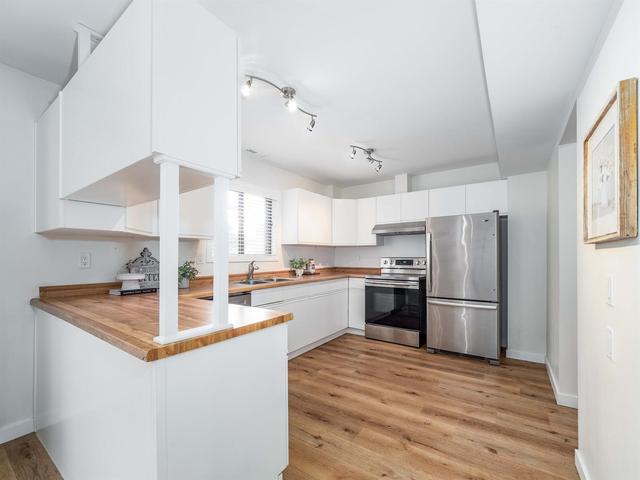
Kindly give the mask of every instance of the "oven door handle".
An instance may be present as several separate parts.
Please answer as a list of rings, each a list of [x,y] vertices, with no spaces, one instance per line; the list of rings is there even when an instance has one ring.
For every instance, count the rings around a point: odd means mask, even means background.
[[[415,290],[419,290],[419,284],[415,283],[403,282],[376,281],[367,280],[365,282],[365,287],[370,286],[388,288],[401,288]]]
[[[428,299],[427,303],[432,305],[449,306],[453,307],[470,308],[489,310],[497,310],[497,304],[486,304],[482,303],[460,302],[450,301],[436,300]]]

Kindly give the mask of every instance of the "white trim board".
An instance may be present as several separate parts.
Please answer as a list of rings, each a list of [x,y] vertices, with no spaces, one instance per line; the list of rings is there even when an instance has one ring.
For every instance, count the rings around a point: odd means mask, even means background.
[[[578,407],[578,398],[576,394],[570,394],[564,393],[559,390],[559,385],[554,372],[547,358],[545,361],[546,368],[557,404],[563,406],[569,407],[577,409]]]
[[[546,355],[541,353],[528,352],[510,349],[507,349],[506,355],[508,359],[509,358],[537,363],[544,364]]]
[[[592,477],[590,475],[583,457],[579,449],[575,449],[575,465],[579,476],[581,480],[591,480]]]
[[[34,431],[34,425],[33,418],[29,418],[20,420],[4,426],[0,427],[0,444],[4,443],[28,434]]]

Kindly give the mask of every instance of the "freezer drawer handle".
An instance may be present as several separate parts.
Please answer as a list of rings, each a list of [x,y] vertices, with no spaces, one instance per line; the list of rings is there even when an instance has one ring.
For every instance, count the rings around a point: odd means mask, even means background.
[[[463,302],[455,302],[438,300],[434,300],[428,299],[427,304],[438,305],[456,307],[471,308],[489,310],[497,310],[497,305],[493,304],[483,304]]]

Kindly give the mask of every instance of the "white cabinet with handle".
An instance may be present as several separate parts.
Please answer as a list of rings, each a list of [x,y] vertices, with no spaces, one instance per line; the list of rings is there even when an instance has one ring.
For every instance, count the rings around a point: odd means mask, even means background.
[[[351,328],[364,331],[365,325],[365,282],[364,278],[349,278],[349,315],[348,326]]]
[[[466,210],[465,193],[465,184],[458,186],[442,188],[429,190],[429,216],[432,217],[456,215],[465,214]]]
[[[332,198],[298,188],[283,191],[282,224],[282,244],[332,245],[332,211],[333,207]]]
[[[501,213],[508,213],[507,198],[507,180],[497,180],[499,181],[486,182],[466,185],[466,213],[470,214],[477,213],[485,213],[497,210]]]

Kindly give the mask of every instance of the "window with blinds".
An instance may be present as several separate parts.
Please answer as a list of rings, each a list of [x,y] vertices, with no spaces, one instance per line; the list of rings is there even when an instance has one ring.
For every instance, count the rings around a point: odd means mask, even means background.
[[[273,225],[273,199],[258,195],[230,190],[228,195],[229,246],[231,255],[272,255],[273,247],[272,243]]]

